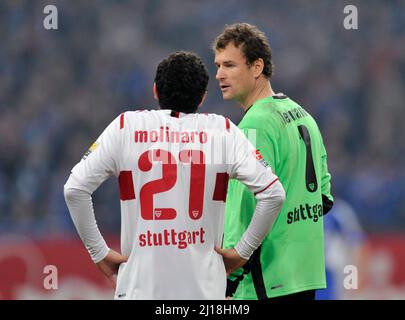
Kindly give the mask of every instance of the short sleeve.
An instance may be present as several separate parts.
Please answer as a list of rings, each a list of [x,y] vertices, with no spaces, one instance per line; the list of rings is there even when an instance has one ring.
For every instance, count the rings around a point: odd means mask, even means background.
[[[257,195],[273,182],[278,179],[277,176],[273,172],[270,165],[266,161],[261,154],[245,136],[243,132],[232,123],[231,122],[230,131],[230,140],[228,153],[231,166],[230,177],[238,180],[245,184],[253,194]]]
[[[271,136],[271,133],[269,133],[269,130],[265,130],[258,128],[245,128],[241,129],[244,134],[249,140],[256,148],[264,158],[267,163],[271,166],[272,170],[277,171],[277,167],[279,162],[279,155],[276,146],[277,145],[274,140],[275,137]]]

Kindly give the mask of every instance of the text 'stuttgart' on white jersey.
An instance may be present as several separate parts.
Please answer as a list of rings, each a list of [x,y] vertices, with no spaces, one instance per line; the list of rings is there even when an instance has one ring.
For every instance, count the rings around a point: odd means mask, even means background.
[[[261,193],[268,198],[267,189],[278,179],[242,132],[229,119],[213,114],[185,114],[168,110],[125,112],[115,119],[105,130],[78,164],[73,169],[65,188],[82,190],[91,195],[110,175],[115,175],[119,181],[121,206],[121,246],[122,254],[129,257],[128,262],[121,264],[117,278],[116,299],[225,299],[226,273],[222,257],[213,250],[215,246],[221,247],[223,233],[224,211],[228,179],[235,178],[244,182],[259,200]],[[93,235],[85,241],[87,231],[80,234],[95,263],[101,260],[109,251],[94,222]],[[68,206],[72,216],[77,215],[73,206]],[[77,228],[80,218],[76,217],[74,221]]]

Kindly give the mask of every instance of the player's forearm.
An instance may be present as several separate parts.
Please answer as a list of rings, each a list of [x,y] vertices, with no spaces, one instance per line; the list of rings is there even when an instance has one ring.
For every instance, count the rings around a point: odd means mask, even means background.
[[[109,249],[99,230],[95,219],[91,195],[85,191],[70,187],[69,187],[68,182],[65,186],[64,191],[65,199],[71,216],[78,233],[90,255],[93,261],[97,263],[103,259],[108,253]]]
[[[241,257],[248,260],[253,253],[260,245],[266,235],[272,227],[283,204],[285,197],[285,193],[281,183],[277,181],[266,191],[266,194],[261,194],[258,200],[252,219],[247,229],[240,240],[235,247],[236,250]]]

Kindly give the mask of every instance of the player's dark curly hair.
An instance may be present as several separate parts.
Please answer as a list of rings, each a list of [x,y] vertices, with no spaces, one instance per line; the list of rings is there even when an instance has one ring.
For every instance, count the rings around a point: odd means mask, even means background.
[[[155,79],[160,108],[165,109],[169,109],[186,113],[192,113],[196,111],[206,91],[209,78],[207,69],[201,59],[195,53],[183,51],[179,51],[172,54],[160,62],[157,68]]]
[[[269,43],[264,33],[255,26],[247,23],[237,23],[230,25],[226,25],[223,31],[214,41],[212,47],[214,51],[224,49],[231,43],[233,43],[235,47],[239,48],[240,46],[243,53],[246,58],[248,66],[250,65],[259,58],[263,59],[264,63],[263,75],[268,79],[270,79],[274,70],[274,66],[272,60],[272,55]]]

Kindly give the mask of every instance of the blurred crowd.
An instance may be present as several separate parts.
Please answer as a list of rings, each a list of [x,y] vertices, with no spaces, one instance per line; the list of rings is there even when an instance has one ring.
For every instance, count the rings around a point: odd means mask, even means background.
[[[119,1],[96,0],[76,1],[56,1],[1,0],[0,8],[0,232],[22,232],[40,235],[52,233],[71,232],[73,228],[63,197],[63,186],[72,168],[107,125],[123,111],[157,107],[151,95],[156,64],[169,53],[180,49],[194,51],[204,59],[210,72],[210,81],[204,111],[224,114],[237,123],[243,115],[240,109],[231,102],[223,102],[216,83],[211,42],[226,24],[243,21],[255,24],[268,35],[273,52],[275,73],[272,84],[275,91],[284,93],[305,107],[319,123],[328,152],[330,170],[333,177],[333,193],[352,205],[366,231],[405,231],[405,142],[404,109],[405,89],[405,3],[401,1],[351,1],[359,10],[358,30],[346,30],[343,25],[344,5],[337,1],[214,1],[155,0]],[[111,179],[94,194],[97,218],[102,232],[118,232],[120,224],[119,200],[116,181]],[[58,30],[45,30],[43,26],[43,8],[51,2],[58,8]]]

